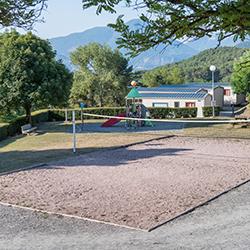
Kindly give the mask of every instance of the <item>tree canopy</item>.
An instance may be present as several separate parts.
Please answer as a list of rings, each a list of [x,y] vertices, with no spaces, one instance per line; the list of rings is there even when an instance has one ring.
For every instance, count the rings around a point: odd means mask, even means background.
[[[234,70],[232,76],[232,84],[234,89],[236,93],[240,93],[248,95],[250,95],[250,51],[248,51],[240,58],[234,63]]]
[[[47,0],[0,0],[0,28],[5,27],[12,26],[24,28],[31,28],[35,21],[38,21],[41,15],[43,9],[45,9]]]
[[[140,28],[130,29],[125,23],[122,16],[118,17],[116,24],[109,25],[122,34],[118,41],[119,45],[130,50],[131,55],[135,56],[139,53],[162,43],[167,45],[172,43],[176,40],[198,39],[205,36],[211,36],[218,32],[218,44],[224,39],[233,35],[234,40],[244,40],[250,33],[250,1],[248,0],[161,0],[144,0],[140,1],[124,0],[83,0],[83,8],[87,8],[95,6],[98,15],[103,11],[107,11],[112,13],[116,12],[115,8],[117,4],[123,3],[132,8],[138,9],[141,13],[139,17],[143,23]]]
[[[209,49],[202,52],[188,59],[175,63],[156,68],[150,71],[145,72],[142,76],[141,80],[144,85],[149,86],[158,86],[164,84],[172,84],[190,82],[207,82],[211,81],[211,73],[208,67],[213,64],[216,65],[217,69],[215,72],[215,81],[222,82],[229,82],[233,71],[233,66],[235,59],[239,59],[246,51],[249,51],[249,49],[245,49],[228,47],[222,47],[215,49]]]
[[[124,99],[127,92],[127,86],[131,79],[132,67],[128,66],[128,60],[117,50],[113,50],[109,47],[100,45],[96,43],[93,43],[88,45],[77,48],[71,55],[72,62],[77,68],[74,74],[74,79],[71,94],[71,99],[73,102],[84,101],[92,106],[97,105],[101,106],[106,105],[108,106],[113,105],[120,105],[124,103]]]
[[[61,62],[56,61],[55,54],[50,45],[47,41],[41,39],[29,32],[25,35],[22,35],[15,31],[11,31],[0,35],[0,109],[9,111],[10,110],[18,110],[23,109],[29,118],[32,109],[45,108],[49,106],[58,106],[63,105],[67,102],[71,85],[71,74]]]

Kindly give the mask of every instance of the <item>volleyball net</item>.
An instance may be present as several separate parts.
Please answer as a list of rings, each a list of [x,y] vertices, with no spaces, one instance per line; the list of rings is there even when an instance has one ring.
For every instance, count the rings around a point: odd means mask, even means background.
[[[129,117],[113,116],[97,114],[85,113],[83,113],[83,116],[89,117],[95,119],[97,118],[102,119],[115,119],[123,121],[136,121],[155,122],[175,123],[189,123],[208,124],[225,124],[250,123],[250,119],[203,119],[184,119],[165,119],[145,118],[139,118]]]

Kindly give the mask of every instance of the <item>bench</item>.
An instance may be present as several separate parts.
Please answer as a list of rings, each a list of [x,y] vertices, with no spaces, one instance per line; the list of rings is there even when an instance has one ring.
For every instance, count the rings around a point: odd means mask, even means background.
[[[244,123],[240,122],[242,123],[234,123],[233,126],[237,124],[240,124],[242,128],[244,128],[250,126],[250,123],[248,121],[250,118],[250,116],[249,116],[242,114],[241,115],[237,115],[235,116],[235,120],[246,120],[246,123],[242,122]]]
[[[38,128],[36,127],[32,127],[32,125],[30,124],[26,124],[22,126],[21,127],[22,134],[24,134],[28,135],[33,132]]]

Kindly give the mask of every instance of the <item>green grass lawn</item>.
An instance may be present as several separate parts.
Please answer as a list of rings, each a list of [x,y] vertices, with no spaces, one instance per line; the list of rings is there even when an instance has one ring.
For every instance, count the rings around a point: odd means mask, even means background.
[[[222,138],[233,138],[246,139],[250,139],[250,126],[246,127],[248,128],[243,128],[239,125],[235,125],[234,127],[230,124],[223,124],[213,125],[201,124],[197,125],[187,124],[185,129],[184,130],[182,135],[186,136],[201,137]]]
[[[3,172],[22,168],[36,164],[49,162],[55,160],[73,156],[72,149],[72,134],[68,132],[71,130],[71,125],[57,122],[53,123],[44,123],[39,126],[39,132],[37,135],[27,136],[18,136],[7,139],[0,142],[0,172]],[[172,134],[174,132],[162,131],[158,134],[148,133],[87,133],[77,134],[77,155],[96,150],[115,147],[132,143],[145,141],[151,139],[157,138]],[[183,136],[206,137],[212,137],[216,138],[223,137],[250,139],[250,127],[246,128],[241,128],[237,126],[233,128],[232,125],[220,125],[208,126],[203,124],[199,127],[188,124],[182,133],[177,134]],[[89,123],[97,121],[88,120]]]

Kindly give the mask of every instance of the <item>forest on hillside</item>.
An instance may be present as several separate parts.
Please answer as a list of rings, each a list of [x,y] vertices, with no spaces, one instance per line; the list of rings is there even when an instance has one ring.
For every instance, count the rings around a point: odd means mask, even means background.
[[[207,82],[211,81],[211,73],[209,69],[209,65],[215,65],[217,69],[215,73],[215,81],[222,82],[226,82],[230,81],[231,75],[233,71],[233,64],[235,60],[242,56],[245,52],[250,50],[245,48],[227,47],[220,47],[222,48],[210,49],[206,50],[190,58],[177,63],[170,64],[160,67],[158,67],[152,70],[144,72],[140,72],[143,74],[137,74],[138,80],[142,82],[146,86],[158,86],[164,84],[175,84],[189,82]]]

